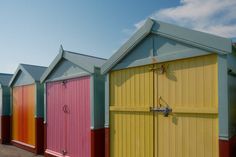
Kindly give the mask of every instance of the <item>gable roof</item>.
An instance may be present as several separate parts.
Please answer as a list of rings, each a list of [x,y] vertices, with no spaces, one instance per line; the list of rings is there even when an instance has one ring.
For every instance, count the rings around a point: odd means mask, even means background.
[[[158,21],[148,18],[140,29],[135,32],[131,38],[118,49],[116,53],[111,56],[103,66],[102,65],[101,72],[102,74],[106,73],[110,70],[120,61],[142,40],[148,35],[151,33],[155,34],[187,44],[207,51],[209,52],[213,52],[221,54],[226,54],[231,53],[232,49],[232,43],[231,39],[229,39],[217,36],[210,34],[197,31],[162,22]]]
[[[8,86],[9,82],[11,79],[13,75],[13,74],[0,73],[0,84],[4,86]]]
[[[106,59],[93,56],[91,56],[83,54],[73,52],[64,50],[62,46],[61,46],[59,54],[56,57],[46,70],[40,79],[41,83],[44,82],[53,70],[58,64],[62,59],[65,59],[75,64],[81,68],[82,69],[86,71],[91,74],[92,74],[95,72],[94,69],[96,67],[100,68],[106,61]]]
[[[47,67],[33,65],[25,64],[19,64],[19,65],[16,71],[11,79],[9,83],[9,86],[12,86],[13,82],[14,82],[18,75],[21,71],[26,73],[35,81],[40,81],[40,79],[42,75],[46,69]]]

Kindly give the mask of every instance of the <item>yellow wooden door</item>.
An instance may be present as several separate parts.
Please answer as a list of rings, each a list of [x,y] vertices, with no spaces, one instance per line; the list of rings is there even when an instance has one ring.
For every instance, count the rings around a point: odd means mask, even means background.
[[[198,57],[159,64],[114,71],[110,73],[110,152],[111,157],[201,157],[219,157],[218,145],[218,100],[217,95],[218,91],[217,72],[217,55],[210,55],[208,56]],[[153,110],[168,107],[173,111],[165,118],[162,112],[150,111],[150,106]]]
[[[172,112],[168,117],[164,117],[162,113],[158,112],[155,112],[155,126],[154,130],[155,136],[155,157],[218,157],[219,148],[218,137],[218,118],[217,77],[217,55],[208,55],[210,56],[199,57],[160,64],[156,65],[158,70],[162,66],[165,69],[164,74],[157,70],[154,77],[155,83],[155,94],[154,98],[156,107],[167,107],[172,108]]]
[[[150,107],[153,107],[153,76],[152,65],[149,66],[139,67],[116,71],[110,72],[110,138],[111,142],[110,149],[111,157],[153,157],[154,153],[153,146],[154,142],[154,138],[153,134],[154,128],[153,114],[150,110]]]

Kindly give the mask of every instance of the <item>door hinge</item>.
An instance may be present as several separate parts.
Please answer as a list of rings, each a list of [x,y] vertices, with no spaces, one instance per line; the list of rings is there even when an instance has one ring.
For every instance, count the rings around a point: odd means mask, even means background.
[[[151,67],[150,66],[149,71],[156,71],[156,69],[159,74],[164,74],[166,71],[166,67],[163,65],[162,65],[158,67],[154,66],[156,67]]]
[[[63,150],[61,151],[63,156],[65,156],[67,153],[67,151],[65,150]]]

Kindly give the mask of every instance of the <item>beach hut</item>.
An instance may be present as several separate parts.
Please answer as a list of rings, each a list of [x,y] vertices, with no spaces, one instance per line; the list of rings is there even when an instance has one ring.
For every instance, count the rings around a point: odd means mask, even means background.
[[[73,157],[104,157],[104,98],[104,89],[105,85],[104,77],[100,73],[100,67],[105,61],[105,59],[67,51],[61,48],[59,53],[47,69],[41,78],[41,82],[45,82],[45,94],[46,100],[45,105],[45,125],[47,138],[45,156],[58,157],[62,156]]]
[[[12,74],[10,74],[0,73],[0,117],[0,143],[5,144],[10,142],[10,89],[8,86],[10,80],[12,76]]]
[[[44,115],[43,116],[44,106],[44,94],[43,85],[40,84],[40,78],[44,71],[45,71],[46,67],[36,66],[34,65],[20,64],[17,69],[12,78],[9,84],[11,88],[11,93],[12,97],[11,99],[12,105],[11,114],[12,118],[11,133],[11,143],[16,146],[34,153],[39,154],[43,153],[44,147],[44,143],[43,139],[44,139],[43,119]]]
[[[105,100],[106,156],[115,157],[121,156],[128,157],[187,157],[191,156],[202,157],[206,156],[217,157],[233,157],[233,151],[235,151],[236,119],[236,54],[234,49],[232,52],[232,43],[230,39],[192,30],[158,21],[151,19],[147,19],[143,26],[102,66],[101,70],[102,74],[106,74]]]

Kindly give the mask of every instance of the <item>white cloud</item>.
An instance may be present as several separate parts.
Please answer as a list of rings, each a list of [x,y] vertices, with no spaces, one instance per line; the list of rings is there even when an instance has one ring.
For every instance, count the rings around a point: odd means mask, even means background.
[[[222,36],[231,38],[236,36],[236,0],[181,0],[179,6],[168,8],[162,9],[155,12],[149,17],[162,21],[175,24],[193,29],[214,34]],[[145,20],[142,20],[134,25],[136,30],[142,26]]]

